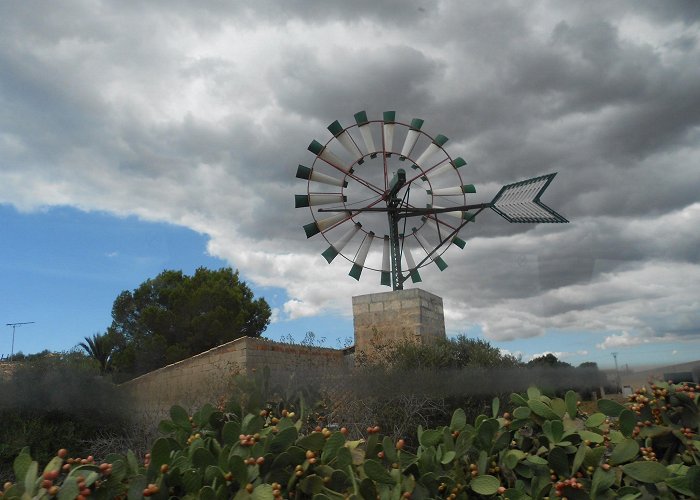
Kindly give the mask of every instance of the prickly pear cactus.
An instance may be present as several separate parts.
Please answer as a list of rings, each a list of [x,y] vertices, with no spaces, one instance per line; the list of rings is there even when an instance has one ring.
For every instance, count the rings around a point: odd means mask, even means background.
[[[101,465],[87,459],[69,459],[63,449],[41,472],[26,450],[15,461],[16,484],[5,485],[4,498],[121,498],[288,499],[330,500],[344,498],[372,500],[445,498],[449,500],[475,498],[537,499],[552,498],[700,498],[699,410],[694,386],[657,383],[635,393],[626,405],[610,400],[598,400],[597,410],[589,414],[580,412],[577,395],[570,391],[563,398],[549,397],[534,387],[522,394],[513,394],[505,404],[494,398],[489,414],[482,414],[469,424],[463,410],[455,411],[448,425],[432,429],[418,428],[410,442],[384,437],[376,426],[367,429],[366,439],[350,440],[345,429],[316,428],[313,432],[302,432],[305,416],[277,405],[251,412],[233,404],[218,409],[208,405],[191,415],[177,405],[159,426],[163,436],[155,441],[145,463],[138,463],[133,454],[109,456]]]

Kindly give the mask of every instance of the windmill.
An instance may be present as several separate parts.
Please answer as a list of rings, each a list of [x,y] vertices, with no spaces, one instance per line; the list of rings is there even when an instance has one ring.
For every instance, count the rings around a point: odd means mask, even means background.
[[[398,122],[394,111],[384,112],[381,120],[369,120],[365,111],[354,114],[355,124],[344,127],[336,120],[327,127],[332,136],[324,145],[314,139],[307,149],[316,156],[310,168],[299,164],[296,177],[307,181],[307,194],[295,195],[295,208],[310,208],[313,221],[303,226],[308,239],[320,233],[330,246],[321,253],[329,264],[339,255],[351,263],[349,275],[358,281],[365,269],[380,272],[380,284],[401,290],[408,279],[415,283],[422,281],[419,269],[432,263],[442,271],[448,267],[442,256],[451,245],[465,249],[466,241],[459,236],[460,231],[483,211],[490,209],[511,223],[567,223],[566,219],[539,200],[557,173],[544,175],[503,186],[490,202],[468,203],[476,193],[475,185],[464,182],[462,175],[466,161],[460,157],[452,158],[443,146],[449,140],[443,135],[431,136],[421,129],[425,121],[415,118],[408,123]],[[371,252],[378,242],[382,252]]]

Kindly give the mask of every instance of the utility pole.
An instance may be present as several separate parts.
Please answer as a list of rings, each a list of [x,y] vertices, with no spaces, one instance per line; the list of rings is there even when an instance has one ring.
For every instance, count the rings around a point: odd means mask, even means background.
[[[621,391],[621,384],[619,372],[618,367],[617,356],[618,352],[615,352],[611,353],[614,359],[615,363],[616,378],[617,388],[618,393],[622,392]]]
[[[16,327],[28,324],[32,324],[36,322],[31,321],[29,322],[28,322],[7,323],[6,326],[11,326],[12,328],[12,345],[11,350],[10,361],[14,360],[13,359],[14,351],[14,345],[15,331]]]

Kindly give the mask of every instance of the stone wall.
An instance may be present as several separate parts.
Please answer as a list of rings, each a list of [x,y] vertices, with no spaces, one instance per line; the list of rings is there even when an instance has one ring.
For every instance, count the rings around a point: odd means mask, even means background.
[[[143,375],[123,384],[122,387],[130,397],[136,411],[163,414],[174,404],[179,404],[187,408],[195,408],[207,402],[215,402],[230,391],[233,377],[237,374],[250,375],[268,365],[273,380],[287,380],[296,372],[307,372],[311,370],[327,370],[337,373],[346,369],[346,362],[342,350],[284,344],[259,338],[243,337],[192,357]]]
[[[429,343],[439,339],[445,338],[445,328],[442,298],[420,289],[403,290],[357,296],[352,298],[354,322],[355,352],[371,353],[373,349],[372,345],[374,339],[379,339],[382,343],[405,340],[411,340],[422,343]]]
[[[293,382],[310,375],[328,385],[337,377],[343,377],[346,370],[353,366],[355,352],[371,353],[373,336],[377,335],[382,343],[409,338],[422,343],[432,342],[445,336],[442,298],[419,289],[411,289],[353,297],[355,349],[341,350],[279,343],[259,338],[241,338],[141,376],[122,385],[132,400],[137,411],[151,412],[155,415],[163,414],[174,404],[179,404],[189,409],[198,407],[207,402],[213,402],[230,393],[234,374],[250,375],[268,365],[274,385]]]

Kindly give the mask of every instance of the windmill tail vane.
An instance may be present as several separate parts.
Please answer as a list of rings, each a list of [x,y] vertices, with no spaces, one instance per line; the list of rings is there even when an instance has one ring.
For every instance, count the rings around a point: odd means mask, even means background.
[[[494,198],[490,204],[490,208],[511,223],[566,223],[569,221],[540,201],[540,197],[556,175],[556,172],[503,186]]]

